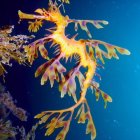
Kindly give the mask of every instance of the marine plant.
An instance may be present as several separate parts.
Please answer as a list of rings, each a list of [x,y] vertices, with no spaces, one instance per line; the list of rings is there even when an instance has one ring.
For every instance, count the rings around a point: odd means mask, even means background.
[[[12,139],[16,140],[17,139],[19,140],[19,138],[20,136],[20,140],[28,140],[32,139],[33,140],[35,139],[35,133],[37,126],[38,128],[38,123],[32,126],[31,131],[30,129],[28,133],[27,134],[25,129],[22,125],[21,127],[17,126],[13,126],[12,121],[13,123],[13,121],[10,116],[12,114],[21,121],[27,121],[27,112],[22,108],[17,106],[13,98],[9,92],[7,91],[6,90],[4,86],[0,83],[0,140],[7,140]]]
[[[28,41],[28,40],[33,38],[35,36],[20,35],[12,36],[11,34],[14,28],[14,26],[6,25],[8,26],[4,26],[0,28],[0,76],[3,76],[4,78],[4,74],[7,73],[7,72],[4,67],[3,65],[13,66],[12,65],[11,60],[14,60],[20,64],[26,64],[27,57],[26,59],[25,54],[22,48],[23,48],[23,44],[24,46]]]

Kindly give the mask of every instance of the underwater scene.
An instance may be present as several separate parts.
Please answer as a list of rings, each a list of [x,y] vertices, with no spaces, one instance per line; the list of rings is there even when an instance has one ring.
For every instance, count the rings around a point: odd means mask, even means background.
[[[140,140],[140,84],[139,80],[140,76],[140,0],[62,0],[5,0],[0,2],[0,95],[0,140],[92,140]]]

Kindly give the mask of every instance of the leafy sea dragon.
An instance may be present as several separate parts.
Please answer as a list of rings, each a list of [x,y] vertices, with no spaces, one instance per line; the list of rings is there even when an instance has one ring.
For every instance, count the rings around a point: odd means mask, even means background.
[[[14,26],[11,26],[7,25],[9,26],[4,26],[0,28],[0,76],[4,76],[5,72],[6,74],[7,72],[4,67],[3,65],[5,65],[12,66],[11,61],[11,59],[16,61],[20,64],[25,64],[26,59],[25,54],[22,50],[23,45],[27,43],[29,39],[33,38],[33,36],[19,35],[15,36],[11,36],[11,34],[14,28]]]
[[[78,118],[78,123],[85,123],[87,119],[86,134],[91,134],[91,140],[94,140],[96,136],[96,131],[90,110],[86,97],[87,89],[90,87],[95,90],[96,101],[98,101],[101,95],[105,103],[105,108],[108,102],[112,102],[111,97],[101,90],[99,88],[99,84],[92,80],[94,75],[96,75],[96,68],[100,66],[97,62],[98,58],[103,64],[104,62],[103,57],[110,59],[114,57],[114,58],[118,59],[116,52],[118,52],[125,55],[129,55],[131,53],[129,51],[123,48],[98,40],[91,39],[85,40],[84,39],[76,40],[76,35],[69,39],[65,32],[65,28],[71,23],[75,23],[75,30],[77,31],[79,24],[81,29],[87,32],[89,38],[93,38],[87,27],[87,23],[90,23],[98,29],[103,28],[102,24],[107,26],[108,22],[103,20],[82,20],[70,19],[67,15],[63,16],[60,11],[60,6],[59,6],[51,1],[49,3],[49,7],[47,10],[43,9],[39,9],[35,10],[36,14],[27,14],[20,11],[18,13],[21,20],[25,19],[30,20],[29,25],[28,31],[37,32],[42,25],[44,21],[54,22],[55,26],[47,29],[50,33],[44,37],[33,42],[25,47],[26,55],[28,57],[28,61],[32,64],[34,60],[38,57],[38,50],[42,57],[48,61],[38,67],[35,73],[35,77],[42,75],[41,81],[41,85],[44,85],[49,78],[51,86],[52,88],[55,80],[60,83],[59,89],[61,93],[61,97],[64,97],[68,92],[68,95],[73,97],[75,104],[71,107],[64,109],[60,110],[56,110],[44,111],[34,117],[39,119],[39,124],[45,124],[46,130],[47,128],[45,135],[48,136],[52,134],[56,128],[63,128],[56,137],[56,140],[64,140],[69,129],[71,120],[72,120],[75,109],[77,108],[79,109],[77,113],[76,118]],[[74,68],[72,68],[67,74],[63,74],[66,72],[66,68],[60,63],[60,59],[64,58],[67,60],[72,57],[76,58],[77,62]],[[49,42],[52,43],[50,47],[56,47],[56,54],[55,58],[49,58],[47,49],[45,48],[45,44]],[[76,94],[76,84],[75,80],[76,76],[79,80],[81,89],[80,95],[80,99],[78,101],[75,92]],[[80,71],[81,66],[88,69],[84,76]],[[107,51],[101,49],[99,45],[103,45]]]

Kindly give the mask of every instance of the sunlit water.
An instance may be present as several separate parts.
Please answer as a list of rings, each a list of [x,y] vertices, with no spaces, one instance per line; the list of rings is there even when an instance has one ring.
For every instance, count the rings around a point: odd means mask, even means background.
[[[92,32],[93,38],[102,40],[128,49],[132,52],[130,56],[120,56],[120,60],[106,60],[105,69],[99,69],[98,71],[102,78],[100,82],[101,89],[111,95],[114,103],[108,104],[107,110],[103,108],[103,102],[101,99],[97,103],[93,94],[91,94],[91,90],[88,90],[87,98],[89,103],[97,131],[97,140],[140,140],[139,132],[140,132],[140,84],[140,0],[79,0],[71,0],[71,5],[65,5],[66,12],[71,18],[80,19],[103,19],[109,21],[110,24],[103,29],[98,30],[90,26],[89,27]],[[37,67],[45,61],[42,59],[38,59],[32,67],[33,68],[21,66],[14,64],[6,76],[6,87],[17,100],[19,105],[24,108],[29,112],[29,123],[22,124],[28,129],[36,122],[32,117],[43,110],[58,109],[72,105],[74,101],[69,97],[65,97],[64,99],[60,99],[60,93],[58,92],[57,83],[52,90],[48,82],[46,86],[40,86],[40,79],[34,79],[34,73]],[[17,12],[19,9],[25,12],[33,12],[37,8],[42,7],[47,8],[47,0],[36,1],[34,0],[11,0],[3,0],[0,5],[0,25],[11,24],[16,25],[14,34],[29,34],[27,30],[27,22],[23,21],[19,26]],[[85,134],[85,125],[80,125],[74,120],[71,125],[70,130],[67,136],[66,140],[74,140],[78,139],[85,140],[89,140],[90,136]],[[55,135],[48,137],[44,137],[44,129],[38,129],[36,140],[55,140]],[[37,38],[41,37],[45,34],[44,30],[47,24],[36,34]],[[79,38],[87,38],[86,34],[79,29],[80,34]],[[73,34],[72,27],[71,27],[66,31]],[[17,124],[16,119],[14,124]]]

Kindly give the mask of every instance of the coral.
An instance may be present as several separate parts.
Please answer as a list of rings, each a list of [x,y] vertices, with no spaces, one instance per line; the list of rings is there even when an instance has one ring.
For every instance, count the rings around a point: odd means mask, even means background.
[[[0,90],[1,88],[0,97],[0,105],[5,107],[6,108],[11,112],[12,112],[12,114],[22,121],[27,121],[27,114],[25,110],[19,107],[17,107],[13,100],[13,99],[9,92],[5,91],[4,86],[3,87],[0,83]]]
[[[8,140],[10,138],[15,138],[16,134],[17,134],[16,129],[16,128],[12,126],[11,121],[8,121],[0,120],[0,139],[3,140]]]
[[[36,129],[38,126],[38,124],[37,124],[33,126],[32,127],[30,131],[26,134],[25,128],[23,126],[21,127],[16,126],[18,127],[16,127],[12,126],[12,122],[9,120],[6,121],[2,119],[0,119],[0,139],[3,140],[7,140],[11,139],[11,138],[15,140],[17,139],[19,140],[19,136],[20,138],[20,140],[31,140],[29,139],[35,140],[35,133]]]
[[[94,140],[96,136],[96,131],[88,103],[86,97],[87,89],[90,87],[95,90],[96,101],[98,101],[101,95],[105,103],[105,108],[108,102],[112,102],[112,98],[106,93],[99,89],[99,84],[93,80],[93,76],[98,75],[95,70],[101,65],[96,62],[99,60],[104,64],[104,57],[107,59],[115,58],[118,59],[117,52],[121,54],[128,55],[131,53],[127,50],[119,47],[99,40],[93,40],[90,32],[87,27],[87,23],[91,24],[98,29],[103,28],[103,25],[107,25],[109,22],[102,20],[82,20],[70,19],[67,15],[63,16],[60,11],[60,7],[56,2],[54,3],[50,0],[49,3],[49,7],[47,10],[43,9],[39,9],[35,10],[36,14],[27,14],[20,11],[18,13],[21,21],[22,19],[33,20],[29,24],[29,31],[36,32],[41,28],[45,20],[54,23],[55,25],[54,27],[47,29],[50,33],[44,37],[33,42],[25,47],[26,56],[28,57],[28,61],[32,64],[34,60],[38,58],[38,51],[40,52],[42,57],[48,61],[39,67],[35,73],[35,77],[42,75],[41,81],[41,85],[44,85],[49,79],[51,84],[52,88],[55,80],[60,83],[59,89],[61,93],[61,97],[63,97],[67,94],[73,98],[76,104],[71,107],[66,109],[45,111],[35,116],[35,118],[39,119],[39,124],[44,124],[45,122],[46,131],[45,135],[48,136],[52,134],[57,128],[62,128],[61,132],[56,136],[56,140],[64,140],[69,130],[71,120],[72,120],[74,112],[78,107],[78,111],[76,117],[78,119],[78,123],[85,123],[87,119],[86,134],[91,134],[91,140]],[[90,39],[83,39],[77,40],[76,38],[77,34],[71,38],[65,35],[65,28],[71,23],[75,23],[75,31],[78,31],[78,24],[82,30],[86,31],[86,32]],[[66,72],[66,68],[61,64],[60,60],[64,58],[67,60],[73,56],[77,61],[75,67],[71,69],[67,74]],[[56,55],[53,59],[48,57],[48,52],[45,46],[48,42],[52,43],[51,47],[56,47]],[[80,95],[80,99],[77,100],[76,91],[76,84],[75,80],[77,77],[79,81],[81,89]],[[87,71],[85,75],[80,72],[81,67],[87,68]],[[62,0],[61,2],[69,3],[69,1]],[[106,48],[102,50],[101,46],[104,47]]]
[[[32,126],[31,130],[27,133],[26,132],[24,127],[22,126],[23,127],[16,126],[16,127],[12,125],[12,122],[9,116],[10,112],[15,116],[21,121],[27,121],[27,114],[25,110],[21,108],[16,106],[14,102],[12,97],[9,92],[6,92],[5,88],[0,82],[0,140],[6,140],[13,139],[15,140],[20,138],[20,140],[30,140],[30,139],[34,140],[35,138],[35,132],[38,126],[38,123]]]
[[[20,137],[21,136],[20,140],[31,140],[29,139],[35,140],[35,132],[38,126],[38,123],[36,123],[36,124],[32,126],[31,130],[26,134],[25,128],[23,127],[19,128],[19,132],[21,133]]]
[[[12,60],[14,60],[20,64],[24,64],[26,63],[26,59],[27,59],[23,50],[22,49],[23,45],[25,45],[28,41],[28,40],[33,38],[35,36],[31,36],[21,35],[11,36],[12,31],[14,28],[14,26],[2,26],[4,27],[0,28],[0,76],[4,76],[5,72],[6,74],[7,72],[4,67],[3,65],[5,65],[12,66],[11,61]]]

